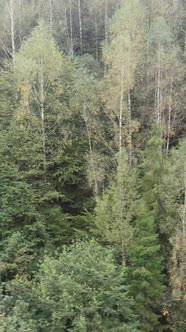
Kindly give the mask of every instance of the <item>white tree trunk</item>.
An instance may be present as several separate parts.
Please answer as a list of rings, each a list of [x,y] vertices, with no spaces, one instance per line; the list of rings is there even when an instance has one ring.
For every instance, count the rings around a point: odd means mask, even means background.
[[[67,46],[69,50],[71,50],[71,46],[70,43],[71,45],[69,34],[68,25],[67,12],[67,8],[65,5],[65,12],[64,17],[65,15],[64,20],[64,26],[66,37]]]
[[[170,92],[169,99],[168,114],[168,123],[167,128],[168,126],[167,131],[167,141],[166,148],[167,154],[169,150],[170,140],[171,124],[172,105],[172,74],[171,72],[170,83]]]
[[[123,65],[121,69],[121,77],[120,94],[120,102],[119,119],[119,149],[120,153],[122,151],[123,141],[122,137],[123,123],[123,109],[124,93],[124,58],[123,60]]]
[[[18,4],[19,8],[19,41],[20,45],[21,45],[23,37],[23,33],[22,18],[23,14],[22,10],[23,6],[22,0],[19,0]]]
[[[158,61],[157,78],[157,90],[156,95],[157,93],[156,101],[157,99],[156,113],[157,123],[158,127],[161,127],[161,120],[162,122],[161,118],[162,114],[161,113],[161,98],[162,100],[161,93],[161,63],[160,44],[158,47]]]
[[[180,270],[181,284],[181,288],[184,288],[185,290],[186,282],[186,163],[185,161],[184,168],[184,200],[182,214],[182,236],[181,259]],[[184,294],[182,289],[180,289],[182,295]]]
[[[108,39],[108,0],[105,0],[105,23],[104,21],[105,27],[105,41],[107,45]]]
[[[82,21],[81,6],[81,0],[78,0],[78,5],[79,21],[79,26],[80,42],[80,49],[82,55],[83,52],[83,40],[82,25]]]
[[[52,36],[53,34],[53,11],[52,4],[52,0],[49,0],[49,20],[50,32]]]
[[[99,61],[99,57],[98,42],[98,24],[97,19],[97,15],[95,12],[95,39],[96,53],[96,59],[97,63]]]
[[[45,118],[44,101],[44,83],[42,67],[41,66],[40,75],[40,107],[41,121],[42,137],[43,155],[43,166],[45,174],[46,176],[46,141],[45,124]]]
[[[12,57],[13,65],[15,65],[15,30],[14,13],[14,7],[15,3],[14,0],[10,0],[8,6],[10,18],[11,32],[11,43],[12,53]]]
[[[70,24],[70,54],[73,59],[74,54],[73,43],[73,31],[72,16],[72,5],[71,0],[69,0],[69,8]]]
[[[131,92],[129,88],[128,90],[128,132],[129,138],[128,136],[129,142],[128,141],[129,149],[129,164],[131,167],[132,161],[132,122],[131,105]]]
[[[131,3],[130,6],[130,24],[129,29],[130,27],[129,34],[129,46],[128,63],[129,77],[127,97],[128,103],[128,150],[129,148],[128,156],[128,160],[130,167],[132,163],[132,122],[131,105],[131,94],[130,83],[131,85],[130,79],[132,75],[131,56],[131,13]]]

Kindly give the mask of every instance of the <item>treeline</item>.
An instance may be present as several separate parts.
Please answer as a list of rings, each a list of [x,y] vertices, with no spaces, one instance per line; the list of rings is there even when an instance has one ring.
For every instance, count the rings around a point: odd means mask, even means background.
[[[186,37],[186,5],[184,0],[91,0],[0,0],[0,175],[0,332],[116,331],[137,332],[185,332],[186,328],[186,106]]]

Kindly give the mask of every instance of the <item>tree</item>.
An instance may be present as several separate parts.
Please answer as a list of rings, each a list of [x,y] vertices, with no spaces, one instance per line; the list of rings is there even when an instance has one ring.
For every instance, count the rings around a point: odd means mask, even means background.
[[[100,246],[94,240],[87,242],[81,242],[71,245],[68,249],[64,249],[58,258],[51,258],[47,257],[42,265],[39,280],[39,284],[36,290],[39,300],[37,307],[41,309],[40,326],[41,331],[53,331],[59,330],[64,331],[68,329],[71,331],[85,331],[108,330],[137,331],[136,319],[133,315],[132,310],[132,300],[128,298],[126,292],[127,288],[124,283],[125,277],[125,267],[116,267],[114,262],[112,250]]]
[[[6,133],[13,117],[14,115],[14,108],[15,110],[17,104],[16,101],[16,89],[13,72],[11,68],[10,68],[8,64],[5,68],[2,68],[0,72],[0,92],[1,90],[0,98],[0,119],[1,133]],[[3,134],[1,138],[2,140],[3,136]]]
[[[31,1],[17,0],[19,1],[11,0],[1,0],[1,32],[0,41],[1,49],[3,52],[3,58],[11,59],[15,65],[15,56],[17,51],[20,47],[25,37],[29,35],[36,23],[38,15],[38,1]]]
[[[154,135],[149,142],[145,151],[145,161],[143,167],[143,171],[141,179],[140,189],[142,196],[139,203],[139,207],[137,213],[136,224],[134,232],[133,242],[129,250],[130,266],[129,271],[130,293],[134,297],[136,304],[136,311],[140,318],[140,325],[142,330],[147,332],[154,331],[154,329],[158,324],[158,311],[160,315],[160,308],[163,297],[163,258],[160,253],[160,242],[158,238],[157,228],[158,208],[158,185],[161,167],[160,166],[161,151],[160,148],[160,140]]]
[[[142,330],[147,332],[154,331],[154,328],[159,326],[158,318],[160,317],[160,310],[163,298],[163,282],[162,269],[163,271],[162,258],[160,255],[160,246],[156,232],[153,217],[147,214],[146,206],[141,206],[136,223],[136,227],[134,233],[134,243],[130,249],[129,254],[131,265],[129,275],[130,291],[129,293],[134,297],[136,305],[136,312],[140,318],[140,326]]]
[[[95,210],[95,223],[97,231],[103,242],[110,243],[114,245],[119,253],[119,254],[124,265],[128,258],[128,253],[129,247],[131,243],[133,235],[133,227],[132,223],[135,216],[137,204],[136,197],[136,175],[134,170],[129,168],[126,152],[122,151],[118,156],[118,164],[116,176],[110,185],[102,195],[102,197],[97,197],[97,204]]]
[[[174,207],[177,212],[177,220],[172,237],[172,255],[170,273],[170,282],[172,289],[172,306],[169,308],[172,309],[174,321],[172,323],[174,331],[184,331],[186,324],[184,317],[185,317],[186,286],[186,262],[185,258],[186,252],[186,227],[185,229],[186,221],[186,157],[185,155],[186,141],[184,140],[180,142],[179,149],[173,151],[171,160],[174,165],[173,167],[174,171],[174,175],[177,179],[178,185],[177,196],[174,203]]]
[[[143,42],[143,11],[138,0],[134,0],[130,1],[123,1],[121,6],[116,13],[113,19],[110,29],[110,38],[111,40],[110,45],[106,45],[104,51],[104,63],[109,67],[105,77],[105,89],[107,97],[103,97],[106,99],[108,116],[111,117],[117,132],[117,145],[120,151],[124,145],[127,148],[129,156],[129,163],[132,164],[132,141],[133,131],[135,130],[136,124],[132,119],[131,93],[134,86],[136,69],[140,58]]]
[[[95,66],[95,60],[90,56],[85,56],[76,64],[78,65],[75,72],[75,79],[73,89],[73,95],[70,101],[72,110],[74,108],[74,113],[79,114],[82,124],[81,129],[87,143],[85,147],[86,151],[87,163],[87,173],[88,181],[96,196],[103,186],[105,174],[104,170],[104,166],[103,145],[100,138],[100,118],[101,114],[99,102],[99,91],[98,80],[96,76],[89,67],[91,64]]]
[[[162,137],[165,139],[164,144],[164,149],[168,151],[171,145],[174,144],[176,135],[184,130],[182,126],[185,112],[183,111],[184,107],[182,103],[184,80],[184,66],[183,51],[178,41],[178,36],[182,20],[180,14],[181,4],[176,1],[157,1],[156,4],[152,1],[148,1],[148,3],[144,0],[143,2],[145,10],[145,35],[144,58],[141,64],[141,68],[136,81],[136,94],[137,104],[140,108],[138,116],[143,118],[141,120],[145,127],[151,122],[155,120],[162,132]]]
[[[62,66],[62,59],[61,55],[57,49],[53,40],[51,40],[44,26],[42,24],[33,31],[32,35],[29,40],[25,43],[17,56],[16,63],[15,71],[20,89],[22,89],[22,99],[25,98],[28,100],[23,100],[24,104],[23,106],[26,106],[28,112],[30,107],[29,102],[30,95],[33,93],[35,101],[39,109],[40,116],[41,122],[42,142],[43,150],[43,167],[46,173],[47,162],[46,149],[46,109],[50,106],[47,102],[48,92],[52,85],[56,83],[59,78],[61,74]],[[22,88],[24,84],[24,91]],[[29,105],[25,105],[26,102]]]
[[[163,136],[167,139],[166,146],[167,152],[169,149],[171,137],[174,133],[172,124],[176,115],[174,115],[175,109],[178,110],[179,104],[179,95],[181,91],[181,84],[183,80],[181,69],[183,65],[181,58],[181,54],[179,48],[175,43],[171,29],[166,22],[164,17],[156,17],[152,25],[151,30],[151,35],[152,49],[153,55],[156,49],[157,51],[156,58],[154,58],[155,88],[156,93],[155,94],[156,98],[155,102],[156,114],[157,123],[162,130]]]
[[[76,228],[74,224],[75,215],[81,214],[84,208],[82,202],[89,199],[91,191],[86,180],[86,173],[85,156],[82,148],[85,144],[82,140],[78,138],[82,130],[81,125],[81,119],[72,102],[76,77],[76,69],[67,57],[63,56],[59,51],[50,35],[47,31],[42,22],[33,32],[31,36],[25,43],[16,57],[15,75],[17,83],[20,98],[16,116],[16,123],[20,131],[24,132],[24,127],[27,127],[28,133],[33,132],[36,146],[40,155],[42,150],[43,161],[39,165],[40,176],[36,181],[40,205],[39,209],[45,217],[49,232],[53,235],[56,228],[56,236],[52,237],[61,243],[60,235],[63,230],[59,225],[63,224],[65,230],[72,228],[69,232],[72,234]],[[79,187],[83,188],[82,194],[84,198],[78,193]],[[33,161],[33,155],[30,161],[30,168]],[[34,178],[31,185],[35,186]],[[69,233],[66,240],[70,241]],[[31,136],[27,138],[30,143]]]

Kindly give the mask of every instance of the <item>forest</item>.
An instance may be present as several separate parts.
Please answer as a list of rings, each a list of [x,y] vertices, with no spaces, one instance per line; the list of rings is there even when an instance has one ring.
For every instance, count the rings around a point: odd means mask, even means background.
[[[0,0],[0,332],[186,332],[186,0]]]

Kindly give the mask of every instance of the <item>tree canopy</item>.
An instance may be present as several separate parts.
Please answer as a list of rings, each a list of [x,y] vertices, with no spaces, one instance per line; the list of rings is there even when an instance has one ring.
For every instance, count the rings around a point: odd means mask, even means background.
[[[59,332],[63,331],[92,332],[122,331],[131,332],[186,332],[186,274],[186,97],[186,48],[186,5],[184,0],[99,0],[0,0],[0,232],[0,332]]]

